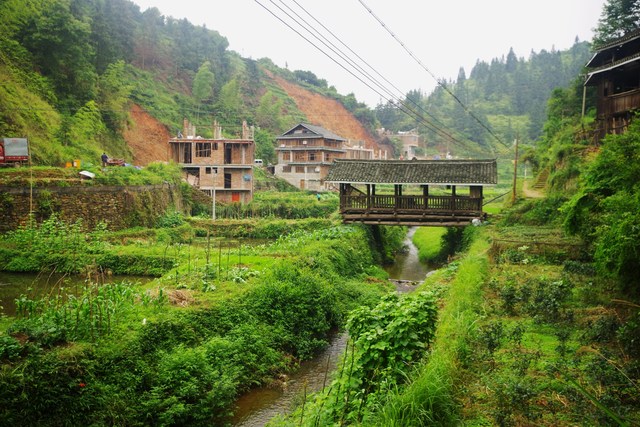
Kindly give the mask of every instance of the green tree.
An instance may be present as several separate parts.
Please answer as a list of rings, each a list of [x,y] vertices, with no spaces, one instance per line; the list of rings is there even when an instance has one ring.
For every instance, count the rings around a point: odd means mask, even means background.
[[[621,135],[608,135],[604,140],[600,154],[589,166],[584,174],[582,191],[575,195],[563,209],[565,216],[565,226],[570,232],[579,234],[594,246],[596,263],[600,273],[618,278],[626,289],[640,292],[637,286],[637,273],[640,269],[640,183],[640,121],[636,120],[631,123],[628,131]]]
[[[234,78],[229,81],[221,88],[218,100],[218,109],[222,114],[225,122],[231,126],[236,126],[240,118],[239,116],[241,112],[242,104],[238,80]]]
[[[192,93],[199,113],[201,107],[205,102],[213,97],[213,91],[215,80],[214,73],[210,70],[210,61],[205,61],[199,68],[194,78],[192,90]]]
[[[99,155],[99,147],[103,146],[108,136],[107,129],[102,119],[101,113],[99,108],[95,101],[89,101],[86,105],[79,109],[72,118],[70,124],[68,134],[70,144],[86,159],[98,159]]]
[[[122,60],[109,65],[103,75],[99,78],[97,102],[101,110],[104,121],[108,128],[115,132],[119,132],[123,130],[128,114],[129,95],[131,94],[132,86],[126,83],[125,72],[125,64]]]
[[[614,39],[621,37],[630,32],[640,28],[640,0],[610,0],[603,6],[603,10],[594,34],[593,41],[594,45],[599,45],[604,44]]]
[[[89,17],[77,17],[71,12],[71,0],[58,0],[56,1],[45,1],[37,12],[31,15],[22,30],[21,42],[31,52],[36,67],[40,69],[42,73],[52,81],[59,99],[63,107],[74,110],[91,99],[95,98],[97,77],[93,64],[94,56],[94,50],[90,41],[91,29],[88,23]]]
[[[274,146],[275,136],[268,131],[263,129],[259,129],[255,131],[254,139],[256,146],[256,150],[255,157],[262,159],[265,164],[275,164],[277,159]]]
[[[282,120],[282,111],[284,103],[283,100],[279,99],[269,90],[260,98],[259,104],[256,110],[256,124],[266,130],[276,133],[281,132],[283,127]]]

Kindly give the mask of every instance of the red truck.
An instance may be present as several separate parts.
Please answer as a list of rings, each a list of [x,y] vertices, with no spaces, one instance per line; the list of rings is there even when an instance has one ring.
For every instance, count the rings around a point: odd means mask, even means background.
[[[27,162],[29,158],[28,146],[28,142],[26,138],[0,138],[0,165],[21,164],[19,163]]]

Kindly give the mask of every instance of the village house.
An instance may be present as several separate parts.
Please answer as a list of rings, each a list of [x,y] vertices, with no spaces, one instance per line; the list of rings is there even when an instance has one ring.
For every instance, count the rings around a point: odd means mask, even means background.
[[[420,142],[420,136],[414,128],[408,131],[398,131],[397,134],[383,128],[382,128],[377,130],[378,135],[382,138],[387,138],[391,140],[397,140],[399,143],[399,151],[398,158],[401,160],[409,160],[418,157],[421,145]]]
[[[325,187],[324,179],[328,172],[328,167],[335,158],[345,158],[346,151],[343,146],[346,139],[322,127],[308,124],[300,123],[276,138],[276,150],[278,157],[278,162],[275,168],[275,175],[287,181],[298,188],[315,191],[325,191],[329,188]]]
[[[385,151],[377,152],[373,149],[366,147],[363,141],[353,142],[319,126],[304,123],[300,123],[276,138],[276,150],[278,157],[278,161],[274,171],[275,175],[287,181],[298,188],[313,191],[326,191],[333,188],[325,180],[330,165],[336,159],[358,159],[369,160],[386,155]]]
[[[596,48],[594,55],[586,65],[588,69],[585,83],[585,87],[595,87],[597,92],[597,140],[610,133],[623,133],[627,128],[635,110],[640,110],[640,30],[636,30],[618,39]]]
[[[189,183],[211,196],[215,196],[216,201],[226,203],[233,202],[248,203],[253,199],[253,172],[255,144],[253,138],[253,129],[243,122],[240,138],[226,138],[222,136],[222,129],[216,121],[213,126],[213,138],[204,138],[197,136],[195,127],[185,119],[182,132],[175,138],[170,138],[171,159],[179,164],[185,172],[185,177]]]

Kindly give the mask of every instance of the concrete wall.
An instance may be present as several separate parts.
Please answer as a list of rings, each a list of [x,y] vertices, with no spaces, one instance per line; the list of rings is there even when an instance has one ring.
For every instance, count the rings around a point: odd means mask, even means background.
[[[0,232],[11,230],[27,223],[31,206],[38,222],[47,218],[55,211],[63,221],[72,223],[81,218],[86,228],[92,228],[101,221],[107,222],[109,230],[116,230],[136,226],[153,226],[158,218],[170,210],[183,211],[182,196],[178,187],[167,185],[131,186],[89,186],[59,187],[35,187],[31,198],[30,188],[0,187]]]

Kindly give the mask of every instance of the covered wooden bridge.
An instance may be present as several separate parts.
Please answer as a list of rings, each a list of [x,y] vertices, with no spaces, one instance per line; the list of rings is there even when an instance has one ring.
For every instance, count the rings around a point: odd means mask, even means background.
[[[340,211],[344,223],[360,222],[368,224],[399,225],[466,226],[476,219],[483,219],[487,216],[483,211],[483,187],[497,185],[497,164],[495,159],[485,160],[413,160],[409,161],[387,160],[341,160],[335,160],[330,167],[326,181],[339,185],[340,197]]]

